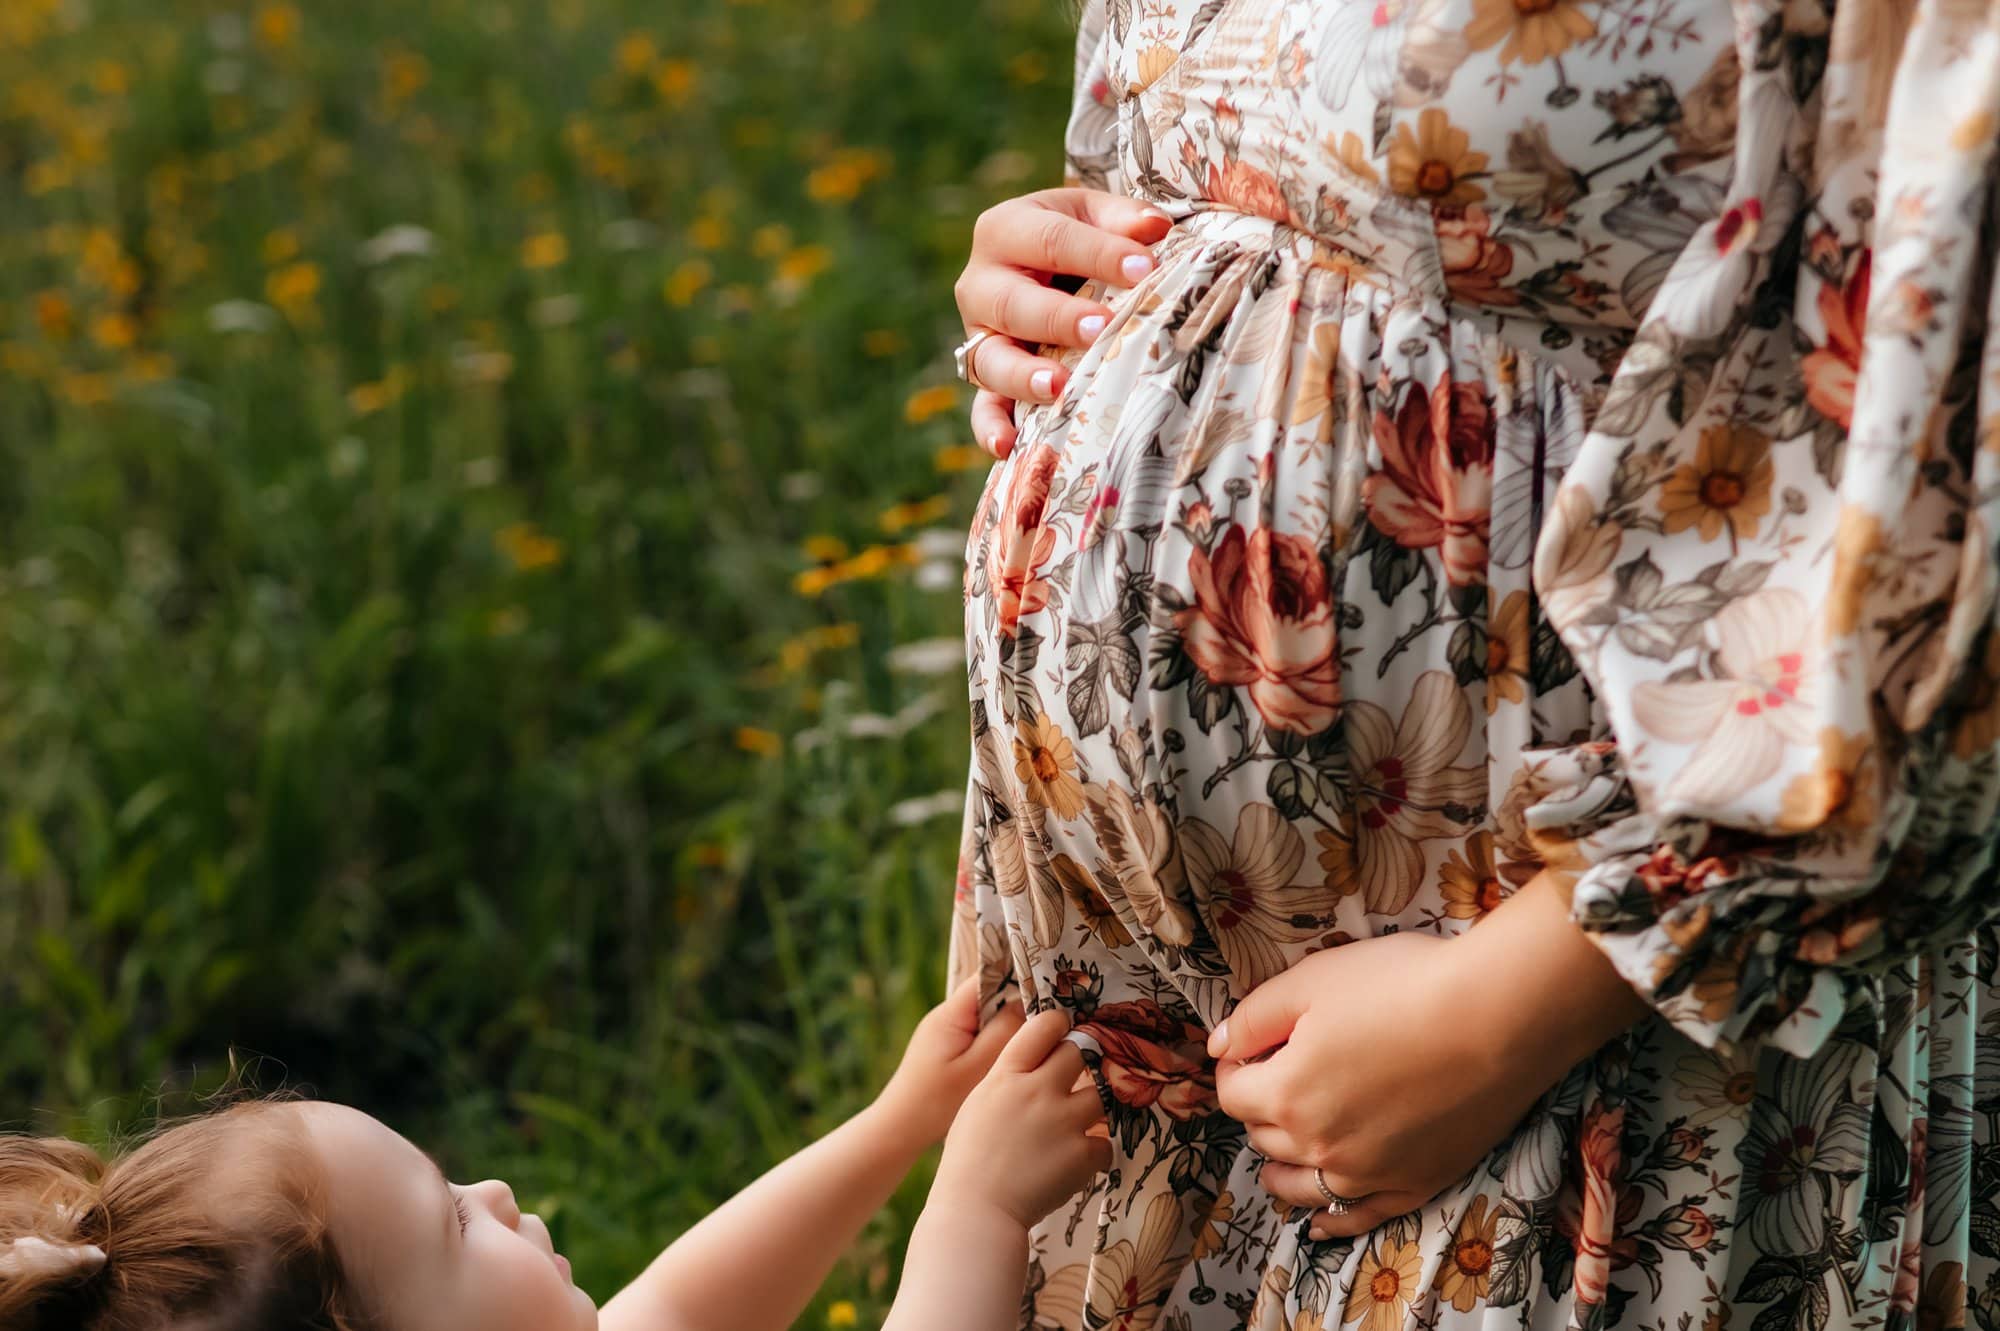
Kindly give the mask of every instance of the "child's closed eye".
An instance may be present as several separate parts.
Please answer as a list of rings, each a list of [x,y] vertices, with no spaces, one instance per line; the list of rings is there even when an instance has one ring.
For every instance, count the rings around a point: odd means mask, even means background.
[[[464,1237],[469,1228],[471,1217],[466,1202],[462,1196],[454,1194],[453,1199],[458,1217],[461,1237]]]

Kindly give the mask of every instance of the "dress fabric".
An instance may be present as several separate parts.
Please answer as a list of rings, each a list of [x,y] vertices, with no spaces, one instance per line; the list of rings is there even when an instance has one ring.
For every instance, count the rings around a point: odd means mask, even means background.
[[[1101,293],[1115,313],[1055,404],[1024,412],[1016,451],[992,473],[969,538],[965,589],[974,741],[951,968],[1073,1014],[1111,1112],[1113,1171],[1036,1230],[1022,1327],[1186,1331],[1611,1326],[1700,1331],[2000,1331],[2000,1007],[1995,991],[1995,828],[2000,805],[2000,636],[1994,629],[2000,402],[1993,147],[2000,116],[2000,30],[1986,0],[1090,0],[1080,23],[1069,179],[1150,199],[1176,220],[1147,279]],[[1316,1242],[1258,1186],[1260,1159],[1217,1103],[1205,1035],[1246,992],[1315,950],[1400,929],[1459,934],[1544,869],[1571,885],[1574,918],[1656,1011],[1555,1086],[1490,1159],[1426,1206],[1359,1239]]]

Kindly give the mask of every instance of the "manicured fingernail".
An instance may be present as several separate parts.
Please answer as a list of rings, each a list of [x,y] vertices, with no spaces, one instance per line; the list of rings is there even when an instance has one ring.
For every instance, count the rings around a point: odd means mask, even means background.
[[[1032,376],[1030,383],[1032,391],[1039,397],[1048,398],[1053,396],[1053,371],[1047,370],[1036,371]]]
[[[1210,1056],[1216,1056],[1227,1047],[1227,1024],[1226,1020],[1215,1028],[1210,1037],[1206,1047]]]
[[[1151,272],[1154,267],[1154,261],[1150,256],[1140,255],[1130,255],[1121,263],[1121,272],[1128,281],[1136,282]]]
[[[1078,326],[1080,336],[1086,341],[1093,341],[1100,335],[1108,323],[1104,316],[1092,314],[1081,319]]]

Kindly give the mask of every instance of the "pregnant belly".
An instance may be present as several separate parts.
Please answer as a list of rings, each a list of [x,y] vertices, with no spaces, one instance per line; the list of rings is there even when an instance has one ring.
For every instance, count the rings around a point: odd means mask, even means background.
[[[967,608],[981,782],[1002,814],[991,833],[996,884],[1013,911],[1027,968],[1053,984],[1078,953],[1076,930],[1143,955],[1201,1009],[1260,981],[1327,941],[1416,925],[1457,929],[1492,907],[1506,866],[1534,864],[1523,833],[1503,816],[1508,784],[1542,729],[1587,727],[1588,701],[1555,663],[1535,664],[1527,564],[1541,506],[1581,433],[1586,403],[1572,375],[1550,359],[1525,355],[1491,316],[1460,317],[1439,299],[1396,289],[1322,244],[1262,219],[1218,216],[1165,242],[1159,269],[1135,289],[1110,294],[1114,321],[1076,364],[1062,400],[1025,416],[1015,453],[993,472],[968,545]]]

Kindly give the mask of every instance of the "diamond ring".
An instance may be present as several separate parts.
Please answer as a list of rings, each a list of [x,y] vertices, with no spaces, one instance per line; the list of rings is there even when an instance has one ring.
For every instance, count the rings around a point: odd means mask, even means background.
[[[1331,1215],[1338,1216],[1345,1215],[1358,1203],[1358,1199],[1346,1198],[1334,1192],[1326,1182],[1322,1170],[1315,1168],[1313,1174],[1316,1184],[1326,1203],[1325,1208]]]

